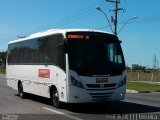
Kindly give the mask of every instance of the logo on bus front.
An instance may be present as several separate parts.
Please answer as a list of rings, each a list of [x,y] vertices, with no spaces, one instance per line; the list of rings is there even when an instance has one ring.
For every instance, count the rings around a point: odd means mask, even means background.
[[[100,84],[100,88],[104,88],[104,84]]]

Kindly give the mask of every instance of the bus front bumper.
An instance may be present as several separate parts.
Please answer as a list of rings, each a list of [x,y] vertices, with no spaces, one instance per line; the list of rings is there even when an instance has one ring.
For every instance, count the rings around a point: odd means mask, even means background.
[[[69,86],[68,93],[68,97],[67,102],[70,103],[81,103],[96,102],[101,102],[114,101],[118,101],[123,100],[125,99],[126,91],[126,85],[123,85],[123,86],[116,88],[112,90],[89,90],[81,88],[80,88],[73,86]]]

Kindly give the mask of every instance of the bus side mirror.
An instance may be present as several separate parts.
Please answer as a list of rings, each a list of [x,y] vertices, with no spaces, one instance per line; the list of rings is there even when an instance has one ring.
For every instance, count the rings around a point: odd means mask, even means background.
[[[68,53],[69,49],[68,47],[68,43],[66,42],[63,43],[64,53]]]
[[[121,48],[119,44],[117,44],[116,47],[116,55],[120,55],[122,53]]]

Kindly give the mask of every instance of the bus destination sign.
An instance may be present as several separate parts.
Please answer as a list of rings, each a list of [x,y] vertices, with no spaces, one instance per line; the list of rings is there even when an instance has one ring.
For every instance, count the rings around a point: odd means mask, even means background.
[[[87,40],[91,38],[87,35],[83,35],[73,34],[68,34],[67,37],[69,39],[86,39]]]

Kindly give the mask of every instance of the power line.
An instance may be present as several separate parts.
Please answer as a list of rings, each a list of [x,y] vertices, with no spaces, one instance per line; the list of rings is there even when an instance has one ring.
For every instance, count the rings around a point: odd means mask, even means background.
[[[83,9],[75,13],[80,13],[78,14],[69,15],[69,18],[68,16],[69,19],[63,19],[59,21],[58,22],[60,23],[54,24],[54,27],[64,26],[65,25],[73,22],[77,22],[79,20],[84,19],[84,18],[89,16],[97,12],[95,12],[95,6],[100,2],[97,2],[91,5],[89,6],[91,7],[86,7],[86,9]],[[102,6],[102,8],[106,7],[103,5],[105,4],[100,5]]]
[[[140,23],[147,22],[145,23],[151,22],[155,22],[160,20],[160,16],[150,16],[152,17],[147,17],[141,18],[143,17],[139,18],[137,19],[139,20],[133,21],[128,22],[128,24],[136,23]],[[117,24],[124,24],[124,22],[120,22]]]
[[[151,16],[153,17],[148,17],[140,18],[140,20],[136,21],[138,20],[134,21],[131,21],[126,24],[133,24],[146,23],[153,22],[160,21],[160,16]],[[100,26],[96,27],[96,28],[101,29],[109,28],[109,26],[104,25]],[[125,23],[126,22],[118,22],[119,25],[121,25]]]
[[[160,20],[160,16],[151,16],[153,17],[144,18],[138,21],[135,22],[139,23],[146,22],[150,22],[159,21]]]
[[[54,27],[57,26],[55,27],[62,26],[61,24],[65,25],[63,24],[67,23],[68,25],[69,21],[72,21],[73,23],[73,19],[75,22],[75,19],[79,19],[78,20],[82,18],[81,16],[86,17],[84,16],[88,16],[91,12],[92,15],[92,12],[96,12],[92,10],[94,10],[96,5],[101,3],[100,2],[101,1],[96,2],[88,6],[73,13],[69,15],[58,20],[54,22]]]
[[[93,14],[97,12],[94,11],[96,5],[99,4],[104,7],[104,6],[105,5],[100,2],[96,2],[92,4],[91,4],[88,6],[84,8],[74,12],[69,15],[66,16],[60,19],[55,21],[55,22],[52,23],[54,24],[51,23],[45,26],[50,26],[57,27],[63,26],[71,23],[76,22],[79,20],[84,19],[84,18]],[[160,20],[160,16],[153,16],[155,17],[145,18],[144,19],[142,18],[141,20],[129,22],[128,24],[133,23],[138,23],[147,22],[158,21]],[[106,25],[105,26],[101,26],[97,28],[101,28],[104,29],[102,28],[107,27]],[[117,20],[117,24],[125,24],[123,23],[118,23],[118,22]],[[41,28],[41,29],[46,27],[44,27],[44,26],[42,27]]]
[[[58,27],[63,26],[72,22],[75,22],[85,17],[94,14],[92,13],[97,13],[93,10],[95,10],[95,6],[97,6],[97,4],[103,4],[99,1],[97,2],[95,2],[84,8],[74,12],[64,17],[59,19],[54,22],[40,28],[37,29],[40,29],[45,28],[47,26],[51,26],[55,28]],[[34,30],[35,32],[38,30]]]

